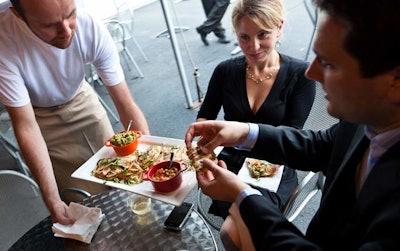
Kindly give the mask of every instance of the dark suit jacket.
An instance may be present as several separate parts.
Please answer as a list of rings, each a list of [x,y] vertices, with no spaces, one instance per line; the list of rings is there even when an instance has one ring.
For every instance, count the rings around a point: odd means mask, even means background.
[[[373,168],[357,197],[355,190],[355,172],[364,152],[368,148],[369,141],[364,135],[364,127],[346,122],[341,122],[325,131],[314,132],[306,130],[298,131],[288,127],[274,127],[266,125],[260,125],[260,135],[254,148],[250,155],[268,160],[274,163],[281,163],[302,170],[323,171],[326,176],[325,186],[323,190],[320,208],[311,222],[305,236],[293,225],[287,221],[276,206],[264,197],[253,195],[246,198],[239,207],[242,217],[249,229],[255,246],[257,250],[400,250],[400,141],[396,144],[383,155]]]

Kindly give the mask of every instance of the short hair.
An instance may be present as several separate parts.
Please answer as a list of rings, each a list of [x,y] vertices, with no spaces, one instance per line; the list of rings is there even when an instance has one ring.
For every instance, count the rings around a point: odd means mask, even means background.
[[[386,72],[393,70],[400,65],[400,0],[313,0],[316,5],[330,16],[343,23],[347,28],[347,32],[343,46],[347,52],[359,61],[362,77],[373,77]]]
[[[235,31],[237,29],[240,19],[246,16],[248,17],[259,26],[265,29],[271,29],[280,27],[284,19],[284,11],[283,6],[281,0],[238,0],[235,6],[232,11],[232,25]]]

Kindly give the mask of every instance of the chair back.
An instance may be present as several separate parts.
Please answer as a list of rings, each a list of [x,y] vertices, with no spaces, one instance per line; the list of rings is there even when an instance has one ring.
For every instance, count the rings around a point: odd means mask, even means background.
[[[126,34],[122,24],[117,20],[116,19],[112,19],[105,22],[105,24],[118,50],[118,52],[121,52],[126,49],[125,46],[126,37],[125,36]]]
[[[147,62],[149,61],[147,57],[139,43],[136,39],[134,35],[134,22],[135,18],[134,11],[131,4],[124,0],[113,0],[115,8],[117,9],[115,19],[120,22],[123,28],[125,33],[124,36],[125,41],[132,40],[133,44],[134,44],[145,61]]]
[[[105,24],[110,34],[113,39],[119,53],[126,56],[127,60],[131,62],[136,69],[139,74],[139,76],[143,79],[144,75],[139,66],[129,51],[129,50],[126,45],[126,41],[130,39],[134,41],[133,36],[128,36],[127,38],[127,33],[123,25],[117,20],[113,19],[105,22]],[[129,68],[129,63],[128,66]]]
[[[296,189],[292,194],[288,201],[284,210],[284,214],[289,221],[293,221],[301,212],[306,206],[309,201],[316,195],[318,191],[322,190],[324,184],[325,178],[324,174],[321,172],[316,173],[312,172],[306,172],[298,171],[298,175],[303,174],[304,178],[300,182]],[[327,129],[332,125],[338,122],[338,119],[333,117],[328,114],[326,109],[327,105],[327,101],[324,97],[324,92],[320,84],[317,84],[316,89],[316,94],[314,102],[312,108],[304,126],[304,129],[321,130]]]
[[[43,201],[40,191],[36,182],[29,177],[14,170],[0,170],[0,225],[2,226],[0,229],[0,250],[8,250],[18,239],[39,222],[50,215]]]
[[[312,45],[314,38],[316,32],[319,15],[319,11],[317,7],[312,2],[312,0],[303,0],[303,3],[311,22],[313,26],[313,28],[307,49],[305,57],[305,60],[308,60],[309,54],[310,54]]]
[[[119,1],[114,1],[117,11],[116,18],[122,25],[125,30],[126,34],[126,39],[129,39],[131,34],[133,34],[134,28],[134,12],[130,5],[126,2],[125,1],[117,2]]]
[[[203,193],[200,187],[197,192],[197,209],[200,214],[209,225],[218,231],[219,231],[224,221],[225,220],[221,217],[208,212],[208,210],[212,202],[212,199],[208,196]]]
[[[327,113],[327,101],[324,96],[325,96],[325,93],[322,88],[321,84],[317,83],[316,84],[316,93],[312,108],[303,127],[304,129],[319,130],[327,129],[328,128],[339,121],[339,120],[333,117]]]
[[[63,201],[68,205],[71,203],[69,202],[82,202],[83,200],[84,199],[91,196],[91,194],[85,190],[73,187],[66,187],[68,188],[64,188],[60,193],[60,196]]]
[[[0,103],[0,144],[10,155],[14,159],[16,164],[21,172],[26,175],[32,177],[31,173],[29,169],[23,159],[13,131],[11,119],[4,105]]]
[[[310,171],[302,180],[292,194],[287,203],[283,213],[287,219],[291,222],[298,216],[305,207],[310,200],[316,195],[318,191],[322,190],[325,182],[325,177],[322,172],[315,173]]]

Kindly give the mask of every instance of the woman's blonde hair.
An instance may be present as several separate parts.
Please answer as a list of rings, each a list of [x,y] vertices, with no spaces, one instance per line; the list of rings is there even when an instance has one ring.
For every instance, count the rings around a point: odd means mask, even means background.
[[[238,0],[232,12],[232,25],[235,31],[237,30],[238,24],[241,18],[247,16],[255,23],[259,26],[264,29],[272,29],[277,28],[281,26],[284,20],[284,12],[283,5],[281,0]]]

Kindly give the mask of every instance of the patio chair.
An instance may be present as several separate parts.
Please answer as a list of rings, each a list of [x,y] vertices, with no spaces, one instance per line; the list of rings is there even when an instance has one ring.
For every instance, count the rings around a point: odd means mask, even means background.
[[[127,32],[124,27],[124,25],[117,20],[115,19],[111,19],[113,20],[109,20],[105,21],[105,24],[112,37],[117,48],[119,53],[127,58],[127,60],[131,62],[137,71],[140,77],[144,79],[144,75],[136,61],[134,59],[126,45],[127,41],[132,38]]]
[[[19,172],[12,170],[0,170],[0,225],[2,226],[0,229],[0,250],[7,250],[25,233],[43,219],[50,215],[44,203],[37,184],[33,179]]]
[[[77,188],[73,187],[66,187],[68,188],[64,188],[60,193],[60,196],[63,201],[64,201],[68,206],[70,202],[80,202],[85,198],[89,197],[92,195],[90,193],[82,189]]]
[[[305,57],[305,60],[309,60],[308,59],[311,49],[313,41],[317,27],[318,18],[319,14],[318,9],[312,2],[312,0],[303,0],[303,3],[310,18],[310,22],[311,21],[313,25],[313,29],[309,43],[307,49]]]
[[[0,144],[10,155],[15,161],[20,171],[27,176],[32,177],[31,173],[29,169],[23,159],[21,155],[20,150],[15,138],[13,129],[12,128],[12,124],[8,113],[4,105],[0,103]]]
[[[219,231],[224,221],[222,217],[214,215],[215,214],[208,213],[208,210],[212,202],[211,198],[206,195],[202,192],[201,188],[199,188],[197,192],[197,209],[200,214],[208,224],[218,231]]]
[[[310,171],[303,179],[292,194],[288,201],[283,213],[287,219],[291,222],[297,217],[306,206],[309,201],[315,196],[317,192],[322,190],[325,181],[325,177],[322,172],[315,173]]]
[[[129,4],[125,1],[118,0],[114,0],[114,4],[117,10],[117,14],[116,18],[122,25],[124,29],[125,33],[125,39],[128,40],[132,40],[134,44],[146,62],[148,62],[148,59],[146,55],[136,39],[134,35],[134,21],[135,17],[134,15],[134,11]]]
[[[322,173],[309,172],[302,180],[297,187],[289,199],[286,205],[283,213],[286,218],[291,222],[297,217],[306,206],[307,204],[314,196],[319,191],[323,188],[325,177]],[[210,207],[212,200],[208,196],[204,194],[200,188],[198,190],[197,200],[198,210],[199,212],[210,226],[219,231],[221,227],[224,220],[222,217],[218,216],[208,213],[208,208]]]
[[[121,122],[119,118],[113,111],[101,96],[97,91],[95,87],[96,83],[97,83],[102,86],[104,86],[104,85],[101,79],[98,75],[92,64],[87,64],[85,67],[85,78],[86,80],[93,88],[95,90],[99,100],[108,113],[114,120],[115,123]]]

